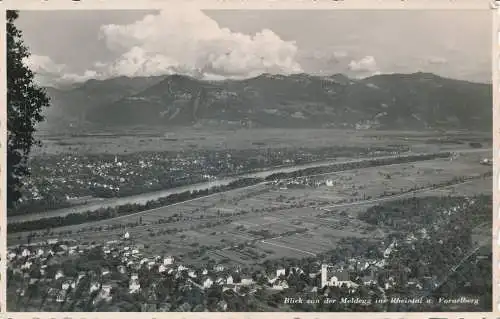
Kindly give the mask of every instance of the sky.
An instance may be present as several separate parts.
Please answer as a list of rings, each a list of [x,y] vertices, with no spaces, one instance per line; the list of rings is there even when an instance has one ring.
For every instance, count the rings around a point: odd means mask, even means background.
[[[23,33],[23,37],[32,54],[26,62],[35,72],[40,84],[56,86],[94,78],[99,79],[120,76],[146,76],[178,73],[206,79],[248,78],[264,73],[284,74],[305,73],[324,75],[343,73],[351,77],[365,77],[382,73],[398,73],[431,72],[442,76],[478,82],[491,82],[491,12],[487,10],[466,11],[460,10],[279,10],[233,10],[203,11],[185,8],[159,11],[133,11],[129,10],[111,11],[22,11],[16,25]]]

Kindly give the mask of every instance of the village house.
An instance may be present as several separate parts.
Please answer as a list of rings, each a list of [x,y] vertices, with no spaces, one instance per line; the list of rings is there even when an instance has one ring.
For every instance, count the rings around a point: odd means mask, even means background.
[[[55,275],[54,279],[56,280],[60,278],[64,277],[64,275],[62,271],[63,270],[58,270]]]
[[[344,285],[349,288],[356,288],[357,284],[353,283],[349,278],[349,273],[345,270],[336,271],[330,266],[323,263],[321,271],[321,288],[327,286],[331,286],[340,287]]]
[[[133,294],[139,291],[141,287],[140,288],[140,284],[136,281],[138,280],[131,280],[129,284],[129,293],[132,294]]]
[[[243,286],[248,286],[253,284],[254,282],[252,278],[243,278],[242,277],[240,285],[241,284]]]
[[[32,264],[32,262],[28,261],[22,265],[21,268],[21,269],[25,270],[29,270],[31,268]]]
[[[220,265],[216,265],[214,268],[214,271],[219,272],[225,271],[223,270],[225,269],[224,266],[219,264]]]
[[[275,290],[279,290],[279,291],[290,288],[289,287],[288,282],[285,280],[278,280],[273,284],[271,289]]]
[[[67,294],[68,294],[66,290],[62,290],[58,292],[57,293],[56,298],[56,302],[61,303],[65,301],[66,299]]]
[[[286,271],[285,268],[280,268],[276,270],[276,277],[284,276],[286,275]]]
[[[89,291],[90,289],[90,293],[95,292],[93,291],[98,291],[100,289],[100,285],[99,282],[95,281],[93,281],[90,286]]]
[[[24,248],[21,254],[22,257],[29,257],[31,254],[30,250],[29,250],[26,248]]]
[[[204,289],[206,289],[210,288],[213,284],[213,280],[210,278],[206,278],[202,281],[202,285]]]
[[[385,259],[389,258],[392,252],[392,251],[396,246],[396,241],[393,241],[385,250],[383,254],[384,258]]]
[[[67,281],[66,281],[62,283],[61,289],[64,290],[68,290],[71,286],[71,282]]]
[[[102,285],[101,290],[98,296],[98,299],[109,301],[112,300],[111,292],[112,288],[112,286],[108,284],[104,284],[106,285]]]
[[[110,273],[109,269],[105,268],[103,268],[101,274],[103,276],[109,275]]]
[[[170,265],[174,263],[174,258],[170,256],[169,256],[165,258],[164,257],[163,264],[166,265]]]
[[[366,286],[376,285],[377,283],[376,277],[372,274],[368,274],[370,275],[363,276],[361,279],[362,283]]]

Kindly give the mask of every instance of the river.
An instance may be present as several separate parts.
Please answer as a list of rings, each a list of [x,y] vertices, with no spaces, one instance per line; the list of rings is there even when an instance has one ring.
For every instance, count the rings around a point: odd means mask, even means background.
[[[8,224],[36,220],[43,218],[57,217],[58,216],[62,217],[72,213],[82,213],[88,211],[94,211],[103,208],[114,207],[126,204],[144,204],[149,201],[168,196],[172,194],[205,189],[216,186],[222,186],[243,178],[263,178],[276,173],[286,173],[308,168],[326,166],[334,164],[343,164],[359,162],[372,159],[388,159],[397,157],[397,155],[386,156],[366,157],[353,159],[341,158],[327,160],[286,167],[281,167],[250,173],[244,174],[237,176],[218,179],[213,181],[200,183],[158,191],[150,192],[131,196],[116,198],[109,198],[86,204],[65,208],[43,212],[8,217]],[[455,152],[461,152],[466,153],[487,151],[487,149],[467,149],[465,150],[452,150]],[[412,153],[408,152],[401,156],[419,155],[423,155],[427,153]]]

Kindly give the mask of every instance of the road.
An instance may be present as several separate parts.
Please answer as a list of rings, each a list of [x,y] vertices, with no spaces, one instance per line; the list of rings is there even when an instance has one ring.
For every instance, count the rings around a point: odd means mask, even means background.
[[[331,209],[344,207],[364,205],[365,204],[369,204],[401,198],[408,197],[416,194],[425,192],[433,190],[440,190],[454,187],[458,185],[461,185],[475,182],[480,178],[475,178],[462,182],[458,182],[453,184],[440,187],[428,187],[416,190],[394,195],[381,197],[376,199],[364,200],[348,203],[337,204],[326,206],[321,207],[320,209],[327,211]]]
[[[475,179],[462,182],[458,182],[454,184],[440,187],[431,187],[411,192],[390,196],[388,196],[371,200],[364,200],[348,203],[343,204],[335,205],[335,207],[346,207],[362,205],[367,204],[377,203],[385,201],[392,200],[396,198],[401,198],[413,196],[415,193],[424,192],[431,190],[437,190],[455,187],[461,185],[474,182],[476,179]],[[307,254],[311,255],[316,256],[316,254],[311,252],[298,249],[270,242],[275,239],[286,237],[287,236],[279,235],[274,237],[261,239],[253,238],[249,238],[245,236],[250,242],[258,242],[287,249],[294,250]],[[231,245],[217,249],[209,250],[209,252],[213,252],[232,249],[239,246],[233,244]],[[328,218],[324,218],[320,217],[302,215],[304,216],[296,216],[296,218],[309,218],[313,217],[322,220],[329,220]],[[327,207],[320,207],[319,209],[324,209]],[[332,208],[332,206],[327,206],[328,208]],[[269,223],[265,225],[273,224],[274,223]]]

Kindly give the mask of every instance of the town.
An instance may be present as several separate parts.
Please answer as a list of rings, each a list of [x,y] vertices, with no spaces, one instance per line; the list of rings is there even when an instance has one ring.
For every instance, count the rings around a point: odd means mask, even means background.
[[[24,193],[16,208],[12,210],[11,215],[70,207],[99,201],[104,198],[121,197],[174,188],[199,183],[208,182],[221,178],[240,175],[274,167],[292,166],[340,157],[353,158],[351,157],[391,154],[397,154],[408,151],[408,146],[402,144],[385,147],[326,147],[321,149],[293,148],[276,149],[262,148],[239,150],[204,151],[188,150],[176,153],[168,152],[154,152],[126,153],[118,155],[102,154],[78,156],[70,153],[34,157],[31,161],[31,178],[27,178],[24,188]]]
[[[423,13],[392,5],[382,10],[272,10],[224,10],[217,8],[152,4],[139,10],[99,10],[57,10],[48,2],[45,9],[6,10],[6,138],[5,200],[6,207],[5,306],[8,312],[333,312],[493,312],[492,256],[493,164],[491,56],[491,10],[436,10]]]
[[[8,250],[8,282],[10,291],[16,293],[10,297],[16,300],[16,304],[31,305],[30,311],[43,309],[47,311],[113,311],[117,305],[129,307],[131,311],[255,311],[274,306],[281,308],[288,306],[297,311],[309,305],[290,302],[294,295],[300,293],[309,298],[362,297],[373,299],[412,295],[421,296],[440,287],[444,277],[431,269],[437,265],[428,263],[429,273],[422,269],[422,265],[411,265],[401,273],[388,270],[399,265],[404,255],[411,254],[436,241],[447,248],[466,249],[469,239],[459,239],[446,232],[452,230],[455,234],[466,213],[488,205],[488,198],[468,198],[442,212],[441,223],[453,221],[449,225],[437,223],[401,238],[400,234],[392,234],[391,242],[383,241],[376,244],[357,243],[365,246],[361,250],[337,259],[334,263],[325,263],[327,258],[334,259],[335,254],[342,250],[326,253],[321,258],[309,258],[305,260],[286,260],[265,264],[261,267],[229,267],[220,263],[210,262],[201,267],[186,264],[173,256],[150,256],[143,253],[144,245],[137,244],[133,237],[127,232],[121,237],[102,244],[79,244],[74,241],[51,240],[47,242],[20,246]],[[468,269],[478,269],[491,266],[491,243],[482,242],[468,257]],[[466,278],[469,294],[478,293],[482,287],[473,287],[472,278]],[[382,305],[364,302],[365,311],[373,311]],[[340,248],[357,242],[351,239],[341,243]],[[313,310],[324,311],[332,307],[318,307]],[[358,310],[364,303],[353,303]],[[461,255],[450,259],[448,263],[456,261]],[[326,300],[321,306],[330,304]],[[444,258],[450,258],[449,252]]]
[[[483,154],[451,153],[451,157],[436,158],[386,166],[361,166],[346,171],[312,174],[293,172],[249,190],[237,188],[210,198],[163,208],[163,212],[142,213],[138,216],[110,219],[78,225],[9,233],[8,272],[8,291],[13,309],[27,309],[34,311],[113,311],[120,309],[130,311],[316,311],[413,311],[416,304],[390,302],[391,298],[442,298],[451,294],[479,298],[478,304],[445,304],[451,310],[471,310],[487,307],[487,296],[480,298],[484,291],[492,291],[490,283],[474,281],[472,276],[485,276],[491,269],[491,196],[487,190],[491,182],[491,167],[482,165]],[[452,169],[467,164],[473,167],[470,175],[458,179]],[[421,183],[403,188],[407,177],[422,175]],[[443,303],[436,302],[418,306],[430,310],[443,309]],[[341,297],[368,300],[373,302],[330,302]],[[295,303],[286,297],[320,301],[312,303]],[[379,188],[380,181],[390,181],[392,187]],[[375,172],[379,181],[365,178]],[[338,200],[327,194],[344,194]],[[435,181],[432,185],[426,183],[431,175]]]

